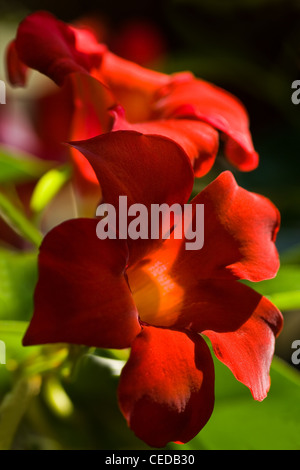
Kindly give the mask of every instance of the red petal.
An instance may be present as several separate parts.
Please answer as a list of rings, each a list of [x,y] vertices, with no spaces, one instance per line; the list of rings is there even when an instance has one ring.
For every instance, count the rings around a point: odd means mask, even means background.
[[[185,241],[170,240],[169,249],[173,251],[178,249],[178,257],[172,269],[181,271],[183,277],[191,279],[191,284],[194,278],[203,279],[245,279],[256,282],[274,277],[277,273],[279,266],[279,258],[275,242],[280,223],[280,214],[276,207],[265,197],[248,191],[238,186],[232,174],[226,170],[191,201],[195,208],[197,204],[204,204],[204,245],[202,249],[197,251],[186,251],[185,246]]]
[[[205,175],[211,168],[215,160],[218,150],[219,140],[218,133],[212,127],[205,123],[194,120],[182,119],[181,120],[175,119],[151,121],[140,123],[131,124],[126,120],[124,112],[119,107],[114,109],[113,114],[115,119],[113,127],[113,130],[135,130],[139,132],[147,134],[160,135],[167,137],[176,142],[184,149],[190,159],[194,169],[195,176],[198,177]]]
[[[138,65],[128,60],[119,57],[108,51],[103,56],[101,67],[99,72],[98,79],[104,82],[112,91],[118,102],[123,106],[126,111],[126,118],[131,122],[139,122],[149,120],[153,112],[153,106],[156,94],[159,89],[169,83],[171,76],[154,71]]]
[[[105,47],[100,44],[96,50],[94,42],[89,46],[83,47],[79,34],[77,39],[75,28],[71,28],[66,24],[58,20],[48,12],[35,12],[24,19],[19,26],[16,41],[16,48],[20,60],[30,67],[48,76],[59,85],[63,83],[66,75],[73,72],[89,73],[94,68],[100,65]]]
[[[112,118],[109,111],[111,107],[116,104],[111,92],[101,83],[91,76],[79,73],[75,73],[68,77],[67,85],[71,86],[73,97],[73,114],[72,119],[69,124],[70,127],[68,140],[85,140],[99,135],[110,130],[112,125]],[[77,180],[77,186],[86,192],[88,186],[85,182],[99,186],[98,180],[92,167],[86,158],[77,150],[73,148],[71,153],[75,166],[75,177]]]
[[[193,324],[197,332],[206,329],[215,329],[219,331],[234,330],[247,321],[260,301],[260,296],[253,291],[249,294],[244,286],[236,283],[236,279],[247,279],[253,281],[258,281],[276,276],[279,265],[278,255],[274,242],[279,221],[277,209],[267,199],[249,192],[239,187],[230,173],[224,172],[192,201],[192,208],[197,204],[204,204],[204,246],[200,249],[186,250],[187,239],[176,239],[172,237],[164,242],[159,249],[152,253],[142,262],[130,267],[127,271],[130,286],[142,320],[153,325],[159,326],[183,328]],[[197,234],[201,239],[202,219],[197,222]],[[248,303],[243,302],[246,296]]]
[[[80,140],[89,138],[111,129],[112,119],[108,111],[116,103],[110,91],[104,85],[88,74],[95,68],[99,68],[103,53],[106,49],[103,45],[98,44],[94,36],[88,31],[72,27],[58,20],[50,14],[45,12],[37,12],[25,18],[19,27],[16,41],[13,41],[8,54],[8,66],[13,84],[25,84],[19,76],[23,70],[21,66],[26,67],[21,60],[28,66],[38,70],[51,78],[59,85],[65,85],[62,90],[68,95],[72,89],[73,117],[69,121],[67,129],[69,133],[67,140]],[[86,191],[95,190],[94,186],[98,184],[95,174],[89,163],[75,148],[71,153],[75,164],[75,176],[77,180],[77,187]]]
[[[151,21],[139,19],[132,19],[130,20],[126,20],[118,30],[119,31],[114,31],[114,36],[111,41],[111,47],[117,55],[132,61],[138,64],[145,66],[156,63],[164,57],[166,53],[166,38],[156,25]]]
[[[249,120],[248,115],[244,107],[237,98],[224,90],[205,81],[196,78],[191,75],[185,75],[181,74],[178,78],[175,76],[174,80],[161,91],[161,98],[158,102],[156,107],[161,117],[169,118],[174,117],[195,117],[211,125],[223,133],[225,138],[225,153],[230,162],[239,169],[245,171],[249,171],[255,169],[258,164],[258,156],[253,147],[251,135],[249,129]]]
[[[214,331],[204,331],[203,333],[211,340],[214,351],[219,360],[228,366],[234,374],[236,378],[244,384],[250,389],[255,400],[262,401],[266,396],[270,386],[270,378],[269,373],[274,351],[274,347],[275,339],[281,331],[283,322],[281,313],[267,299],[262,297],[253,315],[239,328],[235,332],[222,333],[218,333]]]
[[[185,294],[176,326],[181,328],[189,326],[193,331],[202,332],[205,330],[211,330],[222,333],[237,330],[248,321],[251,316],[256,314],[262,310],[262,306],[268,308],[268,312],[273,313],[273,321],[282,315],[279,310],[260,294],[243,284],[236,281],[217,280],[209,279],[196,281],[193,287],[187,285],[185,289]]]
[[[88,30],[76,28],[58,20],[48,12],[35,12],[24,19],[19,26],[16,41],[17,59],[19,63],[23,62],[26,66],[37,70],[54,80],[58,85],[62,85],[66,76],[74,72],[89,74],[110,88],[117,100],[126,108],[127,116],[130,120],[147,120],[152,113],[152,106],[155,94],[160,87],[166,85],[171,80],[168,75],[147,69],[132,62],[119,57],[108,51],[105,45],[97,43],[96,37]],[[12,70],[17,61],[10,59],[9,65]],[[16,73],[11,75],[15,82],[17,77]]]
[[[8,77],[12,85],[17,86],[24,86],[26,82],[27,74],[27,67],[19,58],[18,54],[16,50],[16,43],[14,39],[8,46],[6,53],[7,67]]]
[[[214,402],[214,368],[211,354],[203,338],[193,334],[150,327],[145,327],[133,343],[130,357],[121,374],[119,386],[119,401],[121,409],[129,425],[139,438],[143,440],[149,445],[155,447],[162,447],[171,441],[179,441],[183,443],[189,441],[202,429],[209,419],[213,410]]]
[[[24,339],[24,345],[66,342],[104,348],[122,348],[129,347],[132,341],[140,330],[136,308],[124,277],[124,272],[128,255],[126,242],[118,240],[98,240],[96,233],[96,220],[82,219],[78,219],[65,222],[47,234],[41,246],[39,260],[39,279],[35,294],[35,309],[33,317]]]
[[[69,149],[61,143],[69,140],[70,124],[72,117],[73,109],[72,94],[70,89],[66,87],[59,88],[54,85],[53,90],[48,90],[40,96],[37,97],[34,102],[34,118],[35,130],[43,145],[43,151],[42,158],[64,162],[68,159]]]
[[[160,204],[165,203],[169,205],[176,203],[183,204],[188,200],[193,186],[193,172],[189,161],[184,151],[174,142],[161,136],[144,135],[133,131],[117,131],[84,141],[71,143],[71,145],[82,152],[91,164],[98,178],[102,191],[104,202],[111,204],[115,207],[118,215],[119,203],[119,195],[127,196],[127,208],[135,203],[142,204],[146,207],[150,218],[151,210],[151,204]],[[128,240],[131,264],[161,243],[157,239],[146,239]]]
[[[155,253],[145,261],[127,270],[128,279],[132,294],[138,309],[141,320],[152,325],[163,327],[170,327],[180,329],[188,328],[199,333],[207,329],[219,332],[235,331],[248,320],[262,302],[262,296],[254,290],[234,280],[200,279],[196,277],[192,279],[186,274],[185,269],[176,271],[172,267],[172,260],[169,267],[167,262]],[[277,315],[277,310],[274,306],[275,316]]]

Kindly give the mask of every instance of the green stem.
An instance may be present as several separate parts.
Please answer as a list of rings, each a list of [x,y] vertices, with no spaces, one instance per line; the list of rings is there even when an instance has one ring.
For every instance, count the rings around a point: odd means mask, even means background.
[[[43,237],[41,233],[37,229],[26,217],[20,210],[16,208],[4,194],[0,192],[0,214],[7,223],[20,235],[38,247],[40,246]]]
[[[15,385],[11,392],[6,395],[1,404],[0,409],[0,450],[11,450],[11,449],[15,435],[21,421],[29,406],[32,399],[40,392],[41,380],[39,376],[20,379]]]

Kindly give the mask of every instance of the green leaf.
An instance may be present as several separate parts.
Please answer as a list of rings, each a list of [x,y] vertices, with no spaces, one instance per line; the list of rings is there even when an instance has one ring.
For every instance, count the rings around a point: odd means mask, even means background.
[[[119,381],[119,371],[123,364],[123,361],[109,359],[90,354],[85,354],[78,361],[72,379],[65,380],[62,384],[72,403],[80,403],[80,409],[84,411],[84,418],[88,435],[84,435],[80,429],[80,447],[85,448],[88,446],[95,449],[111,449],[116,448],[116,442],[119,449],[134,449],[139,450],[150,449],[147,445],[136,437],[133,432],[129,429],[126,422],[119,409],[117,398],[117,389]],[[88,436],[87,442],[83,441]]]
[[[47,171],[54,165],[54,162],[43,161],[21,151],[12,151],[4,146],[0,146],[0,183],[17,183],[29,181],[37,179]]]
[[[2,249],[0,252],[0,320],[30,320],[33,310],[33,295],[37,279],[37,252],[15,252]]]
[[[52,412],[61,419],[69,418],[74,412],[74,407],[68,395],[65,391],[58,377],[53,374],[45,379],[43,387],[43,396],[47,404],[51,409]]]
[[[286,265],[288,264],[297,265],[295,264],[300,265],[300,246],[299,243],[291,248],[285,251],[281,256],[281,262]],[[299,265],[299,270],[300,268],[300,266]]]
[[[39,231],[28,219],[21,210],[14,205],[4,194],[0,192],[0,214],[3,218],[14,231],[19,234],[38,248],[42,240],[42,235]]]
[[[21,364],[27,357],[40,350],[40,346],[24,348],[22,344],[22,340],[26,330],[28,326],[28,322],[18,321],[0,321],[0,339],[5,343],[6,349],[6,366],[9,370],[13,370]]]
[[[256,283],[244,282],[263,295],[267,297],[281,310],[288,310],[300,308],[300,266],[298,265],[286,264],[288,265],[282,265],[276,277],[273,279]]]
[[[265,281],[255,284],[257,286],[257,290],[265,295],[272,295],[281,292],[285,292],[294,291],[300,289],[300,266],[296,265],[282,265],[278,272],[277,276],[273,279]]]
[[[297,291],[288,291],[280,293],[276,293],[270,296],[269,297],[273,304],[277,306],[278,309],[283,310],[295,310],[300,308],[300,290],[295,290]]]
[[[71,177],[71,170],[69,166],[64,166],[60,168],[52,169],[41,177],[34,189],[30,204],[31,209],[35,212],[41,212],[55,196]]]
[[[66,360],[68,358],[69,352],[68,346],[63,344],[26,346],[25,348],[22,344],[22,340],[28,327],[29,322],[15,321],[0,321],[0,339],[5,343],[6,351],[6,366],[7,370],[12,371],[16,369],[22,370],[22,376],[27,377],[41,374],[48,371],[53,371],[62,365]]]
[[[23,378],[18,381],[12,391],[6,395],[0,406],[0,450],[10,450],[12,445],[15,434],[22,419],[33,397],[37,395],[40,391],[41,381],[39,376],[34,376],[36,377]]]

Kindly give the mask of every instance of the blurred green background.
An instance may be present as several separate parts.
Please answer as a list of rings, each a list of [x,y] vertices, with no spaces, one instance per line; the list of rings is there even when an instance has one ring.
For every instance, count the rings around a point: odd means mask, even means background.
[[[179,0],[108,2],[100,0],[93,2],[45,0],[9,1],[2,1],[0,8],[0,40],[1,50],[0,79],[6,81],[3,56],[8,40],[14,37],[18,22],[30,12],[43,9],[51,12],[64,21],[72,22],[84,17],[97,19],[102,26],[102,34],[112,50],[130,59],[147,60],[146,65],[169,73],[187,70],[232,92],[242,100],[248,110],[255,147],[260,155],[260,166],[252,173],[240,173],[231,169],[240,185],[271,198],[281,212],[282,224],[277,243],[281,258],[281,268],[276,279],[253,286],[272,300],[282,310],[285,320],[284,329],[277,342],[276,353],[271,372],[272,385],[268,398],[262,403],[254,403],[249,391],[235,380],[230,372],[216,360],[216,404],[213,416],[202,432],[186,446],[169,445],[167,449],[232,449],[295,450],[300,448],[300,366],[292,363],[292,342],[300,339],[300,107],[291,103],[292,82],[300,78],[300,0]],[[127,427],[115,401],[119,371],[127,352],[103,351],[86,352],[80,349],[61,346],[53,348],[22,348],[21,339],[32,312],[32,296],[36,280],[36,250],[20,246],[18,237],[11,231],[9,241],[0,245],[0,339],[6,343],[7,363],[0,366],[0,448],[33,449],[148,449]],[[11,155],[1,149],[0,154],[0,183],[3,195],[13,194],[15,181],[28,181],[44,174],[49,168],[26,166],[11,167]],[[228,165],[220,158],[212,173],[195,183],[195,189],[200,189]],[[24,90],[15,90],[7,86],[7,94],[24,100]],[[144,48],[136,48],[142,37],[141,29],[148,32]],[[37,240],[34,226],[27,229],[28,239]],[[1,104],[0,119],[5,120],[6,106]],[[128,31],[137,31],[132,40]]]

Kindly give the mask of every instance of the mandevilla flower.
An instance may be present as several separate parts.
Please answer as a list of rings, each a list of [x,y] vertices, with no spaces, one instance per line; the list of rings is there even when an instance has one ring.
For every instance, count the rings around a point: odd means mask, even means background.
[[[254,149],[249,129],[248,115],[242,104],[233,96],[224,90],[196,77],[192,73],[184,72],[171,75],[147,69],[113,54],[103,44],[99,44],[91,31],[67,25],[46,12],[36,12],[24,19],[19,26],[16,38],[9,46],[7,56],[8,72],[12,85],[25,85],[28,68],[35,69],[49,77],[59,86],[72,91],[74,108],[69,140],[82,140],[96,136],[102,133],[118,130],[136,130],[140,132],[165,136],[180,144],[192,162],[195,176],[202,176],[208,172],[214,163],[219,147],[219,134],[224,142],[224,152],[229,161],[240,170],[247,171],[254,169],[258,163],[258,156]],[[97,183],[96,175],[78,151],[73,149],[73,158],[82,175]]]
[[[97,218],[67,220],[46,235],[40,249],[38,283],[36,288],[34,314],[24,338],[25,345],[63,342],[103,348],[131,348],[130,356],[121,373],[118,394],[120,408],[131,429],[150,446],[161,447],[172,441],[185,443],[193,438],[208,422],[214,407],[214,362],[204,337],[210,340],[214,353],[251,392],[255,400],[264,400],[270,387],[269,371],[274,351],[275,338],[282,328],[282,315],[269,300],[239,281],[246,280],[256,282],[276,276],[279,264],[275,241],[280,219],[278,211],[269,200],[239,187],[231,173],[226,170],[190,202],[204,205],[204,247],[197,251],[186,251],[184,239],[98,239],[96,235]],[[119,195],[126,195],[129,204],[140,203],[150,209],[151,204],[185,204],[189,199],[193,185],[194,175],[191,164],[181,146],[166,137],[121,130],[71,144],[86,157],[95,172],[103,192],[103,200],[117,208]]]

